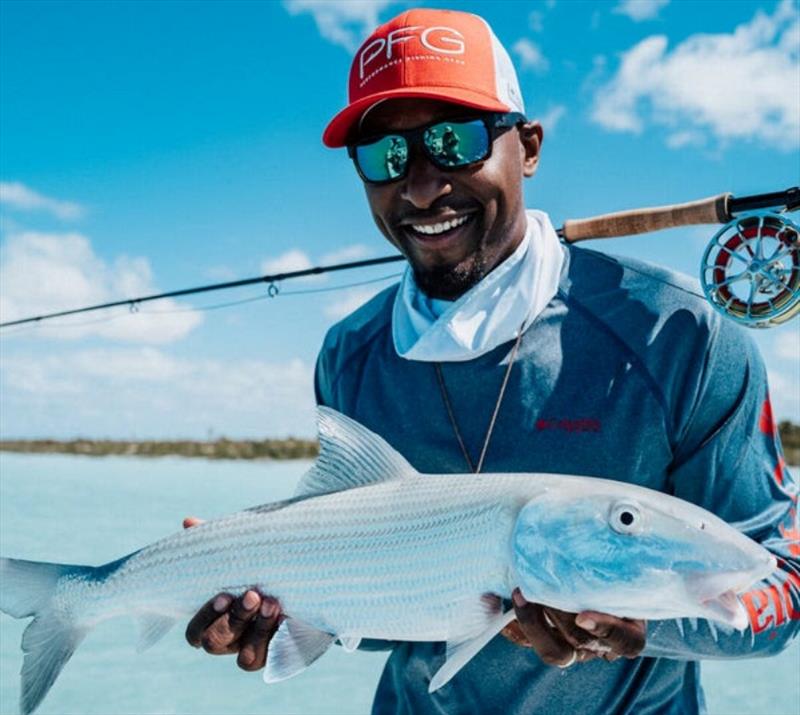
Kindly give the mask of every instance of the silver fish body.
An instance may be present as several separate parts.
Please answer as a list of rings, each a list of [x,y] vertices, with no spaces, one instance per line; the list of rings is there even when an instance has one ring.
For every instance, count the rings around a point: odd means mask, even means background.
[[[92,575],[61,583],[55,597],[62,608],[78,607],[80,620],[89,626],[118,614],[154,613],[179,618],[191,615],[214,593],[225,591],[239,595],[252,586],[279,599],[284,613],[324,631],[340,635],[420,641],[447,640],[455,634],[447,625],[460,602],[490,592],[509,598],[511,590],[508,547],[516,517],[523,504],[540,490],[529,475],[500,474],[481,476],[417,476],[304,499],[274,507],[270,505],[211,521],[167,537],[117,562],[98,579]]]
[[[519,586],[526,598],[570,611],[590,609],[636,618],[712,617],[739,628],[747,626],[744,611],[732,593],[771,573],[776,561],[768,552],[708,512],[686,502],[633,485],[585,477],[539,474],[421,475],[379,437],[336,412],[320,410],[320,457],[302,483],[299,498],[244,511],[174,534],[113,563],[96,568],[0,559],[0,609],[15,617],[35,617],[23,636],[22,713],[33,712],[82,638],[95,624],[118,615],[137,615],[142,619],[144,644],[154,642],[177,620],[187,618],[218,591],[237,595],[254,587],[279,599],[285,617],[270,647],[265,679],[273,682],[294,675],[319,657],[336,638],[351,649],[361,638],[448,642],[448,660],[431,682],[431,690],[442,686],[514,616],[501,603]]]

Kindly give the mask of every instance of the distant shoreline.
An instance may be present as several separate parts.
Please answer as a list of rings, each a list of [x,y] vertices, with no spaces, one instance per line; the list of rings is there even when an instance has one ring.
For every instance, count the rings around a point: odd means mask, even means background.
[[[99,457],[108,456],[161,457],[168,456],[230,460],[249,460],[256,459],[277,460],[314,459],[318,454],[318,441],[294,438],[255,440],[235,440],[220,438],[216,440],[199,441],[191,440],[145,440],[141,441],[77,439],[71,440],[0,440],[0,452],[47,454],[68,454]],[[784,420],[779,425],[779,431],[783,445],[786,462],[790,465],[800,465],[800,426]]]
[[[0,440],[0,451],[7,452],[35,454],[66,454],[97,457],[113,456],[158,457],[172,456],[224,460],[251,460],[255,459],[276,460],[311,459],[318,455],[318,442],[314,440],[295,439],[235,440],[221,438],[216,440],[204,441],[183,440],[165,441],[158,440],[130,441],[80,439],[70,440]]]

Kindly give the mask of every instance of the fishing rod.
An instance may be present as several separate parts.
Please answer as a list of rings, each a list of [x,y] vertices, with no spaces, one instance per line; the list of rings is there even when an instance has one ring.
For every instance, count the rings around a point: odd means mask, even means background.
[[[800,228],[784,214],[800,208],[800,186],[783,191],[740,197],[727,193],[691,202],[617,212],[589,218],[568,220],[556,232],[567,244],[589,239],[618,237],[689,225],[706,224],[725,224],[713,237],[703,255],[701,266],[701,282],[706,297],[715,309],[727,317],[749,327],[771,327],[787,321],[800,311]],[[310,268],[120,300],[0,323],[3,328],[127,305],[134,311],[140,303],[264,283],[268,285],[268,295],[273,297],[279,294],[278,282],[297,278],[391,263],[405,259],[401,254]]]
[[[268,284],[268,296],[273,297],[279,293],[277,283],[284,280],[384,264],[403,260],[404,256],[398,254],[392,256],[349,262],[261,276],[257,277],[195,287],[99,304],[0,323],[0,328],[9,327],[61,317],[127,305],[133,309],[142,303],[164,299],[201,293],[235,288],[262,283]]]
[[[561,238],[570,243],[592,238],[604,238],[638,234],[679,226],[720,223],[724,225],[712,238],[703,254],[700,270],[700,279],[704,294],[715,310],[746,327],[760,328],[773,327],[789,320],[800,312],[800,227],[784,214],[800,208],[800,187],[792,187],[784,191],[740,197],[725,193],[692,202],[626,211],[584,219],[568,220],[558,232]]]

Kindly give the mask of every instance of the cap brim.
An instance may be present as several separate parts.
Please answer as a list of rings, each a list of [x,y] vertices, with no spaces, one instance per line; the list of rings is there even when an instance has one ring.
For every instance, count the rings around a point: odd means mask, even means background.
[[[416,87],[414,88],[399,88],[378,93],[363,98],[351,104],[334,116],[323,133],[323,143],[330,148],[337,148],[345,146],[352,129],[368,109],[380,101],[399,98],[421,98],[434,99],[461,105],[472,108],[506,112],[511,111],[510,107],[496,99],[466,88],[442,87]]]

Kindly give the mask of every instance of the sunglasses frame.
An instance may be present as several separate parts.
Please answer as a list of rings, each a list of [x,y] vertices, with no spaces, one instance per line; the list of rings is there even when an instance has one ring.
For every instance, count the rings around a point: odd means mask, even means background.
[[[441,171],[450,172],[462,169],[487,160],[491,157],[494,140],[504,132],[529,120],[520,112],[492,112],[477,115],[436,120],[414,129],[393,131],[373,135],[347,145],[347,151],[362,181],[370,185],[377,186],[394,183],[407,177],[410,164],[419,148],[429,161]],[[468,163],[451,166],[441,166],[429,151],[424,141],[424,134],[428,129],[442,124],[474,122],[481,121],[487,130],[488,142],[486,155]],[[405,139],[409,154],[402,175],[382,180],[373,180],[366,177],[360,166],[356,152],[358,147],[372,144],[384,138],[395,136]]]

